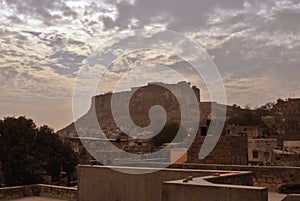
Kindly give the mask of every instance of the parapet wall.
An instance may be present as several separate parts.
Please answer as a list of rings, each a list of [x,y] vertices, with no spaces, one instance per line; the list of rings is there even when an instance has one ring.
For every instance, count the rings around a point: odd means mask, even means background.
[[[281,185],[297,183],[300,183],[300,167],[282,167],[270,166],[272,167],[266,166],[248,166],[226,165],[220,165],[198,164],[174,164],[170,166],[173,168],[186,168],[206,170],[217,170],[240,171],[249,171],[253,172],[253,185],[258,186],[266,187],[274,191],[278,189]]]
[[[205,180],[201,181],[197,181],[188,183],[183,183],[179,181],[170,182],[166,182],[163,184],[162,197],[162,201],[202,201],[200,200],[211,201],[219,200],[226,201],[268,201],[268,192],[266,188],[256,187],[229,185],[213,184],[208,184],[204,181]]]
[[[77,195],[78,191],[77,188],[66,187],[49,185],[39,184],[35,184],[37,185],[18,186],[14,187],[10,187],[0,188],[0,200],[6,200],[25,197],[32,196],[37,196],[55,198],[59,199],[72,201],[76,201],[78,196]]]
[[[48,197],[60,199],[71,201],[77,201],[78,199],[78,189],[73,187],[69,187],[57,186],[49,185],[39,184],[35,186],[39,189],[39,196],[44,197]]]

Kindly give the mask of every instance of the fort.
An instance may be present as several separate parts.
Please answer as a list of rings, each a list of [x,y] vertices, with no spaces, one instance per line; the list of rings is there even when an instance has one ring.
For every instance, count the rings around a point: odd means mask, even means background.
[[[124,103],[126,100],[130,103],[129,106],[130,116],[136,125],[144,127],[150,123],[148,113],[151,106],[160,105],[164,108],[167,114],[168,121],[176,122],[180,121],[181,114],[180,111],[180,107],[189,107],[185,103],[189,103],[191,99],[196,99],[199,104],[200,102],[200,91],[197,87],[193,86],[186,82],[180,82],[176,84],[150,83],[148,85],[136,88],[132,88],[131,91],[127,91],[103,94],[92,97],[91,102],[91,106],[88,112],[79,119],[76,123],[86,129],[87,135],[91,135],[99,123],[103,131],[108,130],[116,132],[118,129],[115,123],[111,109],[112,99],[113,97],[115,103],[114,107],[120,109],[120,112],[115,115],[121,116],[126,115],[121,112],[125,106]],[[76,132],[74,125],[74,123],[59,131],[60,135],[64,137],[72,135],[75,136]],[[178,101],[174,94],[184,98],[183,105],[179,106]],[[91,122],[90,120],[95,112],[97,117],[97,122]],[[190,96],[185,96],[189,90],[193,90],[194,94],[189,93]],[[200,115],[202,116],[207,116],[208,115]],[[92,124],[97,123],[97,125]]]

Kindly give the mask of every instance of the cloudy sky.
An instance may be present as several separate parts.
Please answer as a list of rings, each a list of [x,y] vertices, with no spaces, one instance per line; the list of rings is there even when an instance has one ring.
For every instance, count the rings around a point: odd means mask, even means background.
[[[72,121],[72,95],[74,83],[80,67],[90,59],[94,52],[104,47],[109,47],[111,43],[116,43],[127,34],[137,29],[170,30],[177,32],[199,43],[213,59],[224,81],[228,104],[250,105],[254,107],[279,98],[296,97],[300,97],[300,85],[299,81],[300,69],[300,0],[193,0],[189,1],[171,0],[120,0],[116,1],[66,0],[0,0],[0,117],[15,115],[25,115],[35,120],[39,125],[47,124],[57,129],[62,128]]]

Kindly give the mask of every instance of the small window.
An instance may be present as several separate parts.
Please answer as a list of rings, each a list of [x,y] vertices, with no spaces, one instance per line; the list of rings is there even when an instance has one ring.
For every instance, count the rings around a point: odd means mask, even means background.
[[[264,157],[265,159],[269,159],[269,152],[264,152]]]
[[[207,134],[207,127],[201,127],[201,136],[206,136]]]
[[[252,155],[253,153],[253,158],[257,159],[258,157],[258,151],[253,151]]]

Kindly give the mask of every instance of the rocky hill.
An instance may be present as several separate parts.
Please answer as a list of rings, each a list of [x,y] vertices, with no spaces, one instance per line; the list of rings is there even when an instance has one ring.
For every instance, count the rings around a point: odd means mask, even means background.
[[[150,83],[148,85],[138,88],[134,88],[130,91],[114,93],[108,93],[92,97],[91,106],[88,112],[76,121],[76,128],[83,131],[88,136],[98,135],[97,131],[98,125],[106,133],[113,132],[117,133],[120,129],[116,124],[114,116],[118,118],[118,124],[127,129],[131,129],[130,126],[126,125],[128,116],[126,111],[129,109],[130,117],[134,124],[140,127],[147,127],[150,123],[149,111],[152,106],[157,105],[161,106],[165,110],[167,119],[166,122],[172,122],[179,123],[182,117],[185,120],[184,115],[189,117],[188,121],[192,122],[197,120],[196,115],[199,110],[200,100],[200,90],[186,82],[180,82],[176,84]],[[73,136],[77,136],[74,122],[58,132],[62,137]],[[190,106],[191,99],[195,99],[196,103],[196,108]],[[152,118],[157,119],[161,118],[158,112],[153,114]],[[181,114],[180,107],[184,108],[188,114]],[[181,97],[181,104],[176,96]],[[114,111],[114,114],[111,109],[113,104]],[[123,104],[127,101],[130,105]],[[190,90],[192,94],[186,92]]]

